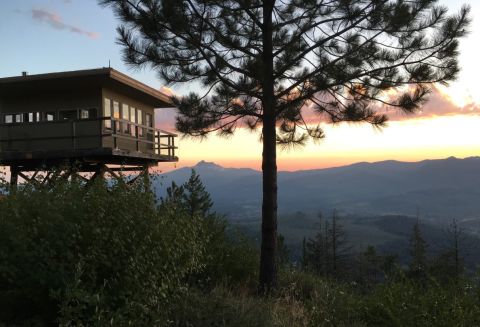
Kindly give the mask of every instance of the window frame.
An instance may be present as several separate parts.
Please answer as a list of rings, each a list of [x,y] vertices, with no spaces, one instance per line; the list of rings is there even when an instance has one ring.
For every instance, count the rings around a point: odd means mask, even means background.
[[[148,113],[146,113],[145,118],[146,118],[145,121],[145,125],[148,127],[153,128],[153,115]]]
[[[13,114],[4,114],[4,118],[3,120],[4,124],[10,124],[14,123],[14,121],[15,115]],[[7,117],[10,116],[10,120],[12,121],[8,122],[7,121]]]
[[[138,136],[139,138],[143,138],[144,136],[144,130],[142,126],[144,125],[143,123],[144,119],[143,114],[144,110],[140,109],[137,108],[137,124],[141,126],[138,126]]]

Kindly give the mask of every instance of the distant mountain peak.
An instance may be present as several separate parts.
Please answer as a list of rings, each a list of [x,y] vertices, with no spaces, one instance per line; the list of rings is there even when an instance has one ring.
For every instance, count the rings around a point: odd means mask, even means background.
[[[222,166],[218,165],[213,162],[206,162],[203,160],[199,161],[194,167],[195,168],[204,168],[218,170],[223,171],[224,169]]]

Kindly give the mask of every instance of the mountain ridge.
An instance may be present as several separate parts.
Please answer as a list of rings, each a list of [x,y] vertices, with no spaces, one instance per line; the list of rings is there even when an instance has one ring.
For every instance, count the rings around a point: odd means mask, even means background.
[[[336,208],[347,215],[392,214],[412,214],[417,205],[421,207],[425,214],[436,219],[444,220],[450,218],[455,212],[468,218],[480,217],[480,204],[476,197],[480,183],[480,157],[469,157],[461,159],[451,157],[444,159],[423,160],[416,162],[406,162],[391,160],[372,162],[361,162],[343,166],[319,169],[278,172],[278,194],[279,214],[298,211],[311,212]],[[163,184],[158,194],[162,196],[173,179],[178,185],[187,182],[192,168],[196,170],[215,204],[215,209],[224,212],[230,212],[230,219],[244,219],[241,217],[261,217],[262,184],[261,171],[248,168],[225,168],[212,162],[206,162],[202,160],[193,167],[184,167],[163,175]]]

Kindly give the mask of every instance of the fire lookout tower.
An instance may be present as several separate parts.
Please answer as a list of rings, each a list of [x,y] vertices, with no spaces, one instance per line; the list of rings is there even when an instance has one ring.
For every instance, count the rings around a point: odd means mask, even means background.
[[[40,183],[52,183],[57,178],[69,178],[73,172],[52,172],[59,166],[79,165],[79,172],[93,172],[93,177],[102,176],[107,172],[114,176],[116,171],[139,171],[148,174],[148,168],[156,166],[158,162],[177,162],[175,139],[178,135],[154,128],[155,124],[154,108],[170,108],[174,106],[168,96],[133,79],[111,68],[96,69],[35,75],[24,74],[16,77],[0,78],[0,164],[11,168],[11,184],[17,184],[18,176],[39,183],[34,178],[40,168],[46,171],[46,178]],[[27,172],[32,172],[33,176],[28,176]]]

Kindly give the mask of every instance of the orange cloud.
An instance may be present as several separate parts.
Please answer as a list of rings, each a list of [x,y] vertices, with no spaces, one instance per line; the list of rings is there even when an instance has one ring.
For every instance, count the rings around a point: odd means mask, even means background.
[[[469,94],[464,97],[462,103],[456,103],[449,94],[435,87],[433,91],[429,96],[429,100],[423,106],[420,113],[411,115],[407,115],[394,108],[383,105],[372,105],[373,109],[380,113],[385,113],[389,116],[389,121],[401,121],[431,118],[446,116],[456,116],[458,115],[469,116],[473,115],[480,116],[480,103],[475,102],[474,98]],[[157,110],[155,118],[157,128],[169,131],[174,131],[175,125],[176,110],[172,109]],[[314,102],[308,101],[302,110],[302,115],[305,121],[309,125],[315,125],[321,123],[325,123],[330,120],[325,117],[319,117],[314,110]],[[170,89],[164,86],[158,90],[170,96],[174,95],[179,96]],[[387,96],[396,96],[391,91]]]
[[[173,92],[173,90],[165,86],[161,86],[159,89],[159,91],[163,93],[168,96],[174,96],[181,97],[181,96]]]
[[[55,13],[48,12],[47,10],[41,9],[31,9],[32,16],[32,20],[33,19],[42,23],[46,23],[50,25],[53,29],[58,30],[67,30],[73,33],[81,34],[82,35],[86,35],[90,38],[100,38],[100,34],[85,30],[82,29],[76,26],[64,23],[62,17]]]
[[[428,100],[422,107],[420,112],[413,115],[406,115],[399,111],[394,109],[390,109],[385,106],[376,108],[381,112],[388,114],[390,121],[401,121],[415,119],[419,119],[432,118],[446,116],[455,116],[460,115],[465,116],[480,115],[480,103],[476,103],[471,95],[467,95],[463,100],[461,104],[455,102],[450,95],[438,88],[434,88],[432,93],[428,96]]]
[[[387,114],[389,121],[403,121],[417,119],[422,119],[449,116],[455,116],[459,115],[466,116],[480,116],[480,103],[476,102],[473,96],[470,94],[465,95],[460,101],[455,101],[447,92],[436,87],[434,87],[433,92],[428,96],[428,100],[422,107],[420,112],[411,115],[407,115],[400,110],[386,105],[372,103],[371,106],[374,110],[381,114]],[[307,124],[316,124],[330,121],[325,117],[318,117],[318,114],[314,110],[314,104],[310,102],[305,105],[302,110],[302,114]],[[392,98],[397,95],[397,92],[392,91],[387,94],[387,98]]]

